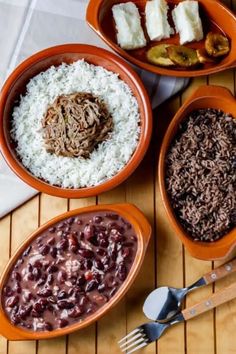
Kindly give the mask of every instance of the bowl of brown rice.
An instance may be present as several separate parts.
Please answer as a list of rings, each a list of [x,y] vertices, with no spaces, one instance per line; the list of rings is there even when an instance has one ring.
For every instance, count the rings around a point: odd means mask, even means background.
[[[175,233],[180,239],[193,257],[205,260],[213,260],[225,258],[234,248],[236,244],[236,105],[235,98],[228,89],[218,86],[202,86],[189,98],[179,110],[171,122],[164,137],[161,148],[158,170],[161,195],[164,206]]]

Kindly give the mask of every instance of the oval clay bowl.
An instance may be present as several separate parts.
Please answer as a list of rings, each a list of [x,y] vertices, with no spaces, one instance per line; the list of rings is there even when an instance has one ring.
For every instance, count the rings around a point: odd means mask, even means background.
[[[217,86],[200,86],[195,92],[184,104],[178,111],[172,120],[166,132],[161,146],[159,163],[158,168],[158,172],[161,197],[170,222],[175,234],[182,242],[192,256],[199,259],[206,260],[216,260],[225,258],[229,255],[236,245],[236,227],[220,239],[214,242],[209,243],[205,242],[195,242],[186,232],[177,219],[171,205],[165,186],[165,157],[169,147],[178,129],[179,125],[192,111],[203,108],[211,108],[220,109],[225,112],[230,113],[236,118],[236,100],[229,90],[223,87]]]
[[[0,280],[0,300],[1,298],[4,284],[9,273],[18,258],[31,242],[34,239],[42,232],[56,223],[68,217],[88,212],[105,211],[112,211],[117,213],[126,219],[131,223],[135,230],[137,238],[137,252],[133,264],[127,277],[122,286],[118,290],[116,294],[110,299],[111,300],[93,314],[81,322],[69,326],[65,328],[51,331],[40,332],[28,331],[13,325],[6,316],[2,306],[2,301],[0,301],[0,334],[10,340],[28,340],[47,339],[64,335],[86,327],[97,320],[108,312],[113,306],[117,304],[128,290],[134,281],[142,264],[151,234],[151,227],[145,216],[138,208],[131,204],[114,204],[112,205],[98,205],[82,208],[67,212],[51,220],[39,228],[29,236],[17,250],[10,260],[5,269]]]
[[[152,129],[152,111],[149,98],[145,88],[141,80],[129,65],[122,59],[108,51],[94,46],[78,44],[67,44],[49,48],[35,54],[24,61],[14,70],[5,83],[0,93],[0,148],[4,158],[12,170],[25,182],[39,191],[59,197],[70,198],[76,198],[93,196],[113,188],[120,184],[132,174],[142,160],[149,145]],[[51,65],[58,66],[64,62],[69,64],[81,59],[96,65],[101,66],[108,70],[118,74],[121,79],[128,84],[139,105],[140,115],[140,138],[137,146],[132,156],[124,168],[111,178],[100,184],[95,186],[75,189],[64,188],[52,185],[36,177],[27,170],[21,163],[16,155],[14,145],[10,137],[10,122],[13,106],[20,95],[25,93],[25,88],[30,79],[41,72],[47,70]]]
[[[190,70],[173,68],[173,69],[163,67],[154,65],[148,62],[146,58],[146,53],[147,49],[154,45],[165,43],[179,45],[179,36],[174,34],[171,38],[160,41],[154,41],[150,42],[146,33],[146,37],[149,43],[145,48],[127,51],[122,49],[117,43],[116,38],[116,31],[111,9],[114,4],[127,2],[131,0],[90,0],[87,10],[86,19],[88,23],[91,27],[103,40],[107,44],[120,55],[129,61],[141,68],[157,74],[163,75],[183,77],[194,77],[216,73],[236,66],[236,17],[228,8],[217,0],[198,0],[200,7],[200,13],[203,23],[205,34],[210,31],[220,30],[230,39],[231,45],[231,49],[229,54],[219,62],[209,65]],[[134,0],[133,2],[138,6],[142,20],[142,26],[145,33],[145,5],[148,0]],[[200,44],[195,42],[186,45],[193,48],[205,47],[202,40]],[[182,0],[166,0],[172,8]]]

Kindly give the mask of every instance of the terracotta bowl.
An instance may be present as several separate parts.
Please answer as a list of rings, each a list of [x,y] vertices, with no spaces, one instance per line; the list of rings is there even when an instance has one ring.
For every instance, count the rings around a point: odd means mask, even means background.
[[[67,212],[49,221],[34,232],[25,240],[12,257],[6,267],[0,280],[0,297],[1,299],[4,284],[8,274],[18,258],[31,242],[35,238],[42,232],[54,224],[68,217],[88,212],[99,211],[112,211],[117,213],[122,216],[131,223],[135,230],[137,238],[137,252],[133,264],[127,277],[122,286],[118,290],[116,294],[110,299],[110,301],[89,317],[82,321],[62,329],[54,330],[50,332],[38,332],[28,331],[13,325],[6,316],[2,306],[2,300],[0,303],[0,334],[10,340],[28,340],[47,339],[67,334],[83,328],[89,325],[97,320],[105,314],[115,305],[116,305],[128,290],[134,281],[142,264],[151,233],[151,227],[146,218],[140,210],[131,204],[114,204],[112,205],[98,205],[82,208]]]
[[[140,78],[124,60],[113,54],[103,49],[92,46],[77,44],[67,44],[53,47],[42,51],[28,58],[17,67],[9,77],[3,87],[0,94],[0,148],[5,159],[12,170],[25,182],[39,191],[59,197],[74,198],[93,196],[113,188],[123,182],[137,167],[143,158],[148,147],[150,140],[152,129],[152,112],[149,97]],[[13,107],[20,94],[24,94],[26,85],[32,77],[47,69],[52,65],[57,66],[64,62],[69,64],[83,58],[88,62],[105,68],[118,74],[120,78],[128,84],[137,100],[139,106],[141,121],[141,130],[139,142],[133,155],[125,167],[111,178],[103,183],[92,187],[75,189],[69,189],[53,186],[38,178],[32,174],[24,167],[16,156],[14,146],[9,135],[11,115]]]
[[[111,9],[114,4],[127,2],[130,0],[90,0],[87,10],[86,18],[88,23],[95,32],[114,50],[123,57],[141,68],[157,74],[163,75],[183,77],[193,77],[212,74],[236,66],[236,17],[229,9],[217,0],[198,0],[200,7],[200,12],[203,24],[205,34],[210,31],[220,31],[227,35],[231,42],[231,50],[228,56],[224,58],[216,64],[208,64],[193,70],[173,69],[157,66],[149,63],[146,58],[146,53],[147,49],[154,45],[162,43],[175,44],[179,44],[179,36],[175,35],[168,39],[157,42],[153,41],[148,43],[147,47],[136,50],[125,51],[117,45],[116,38],[116,32]],[[145,5],[147,0],[133,0],[139,9],[142,20],[142,26],[145,32]],[[193,48],[204,48],[204,40],[199,43],[190,43],[186,45]],[[167,0],[171,9],[182,0]]]
[[[194,94],[190,97],[178,111],[171,122],[164,137],[164,138],[161,148],[158,169],[159,181],[161,196],[163,203],[172,227],[176,236],[181,240],[191,255],[196,258],[204,260],[215,260],[222,259],[228,256],[235,247],[236,245],[236,227],[222,238],[212,243],[194,241],[186,232],[176,218],[166,191],[165,184],[165,157],[172,140],[177,132],[180,123],[194,110],[205,108],[211,108],[220,109],[231,114],[236,118],[236,100],[228,89],[218,86],[203,86],[198,88]]]

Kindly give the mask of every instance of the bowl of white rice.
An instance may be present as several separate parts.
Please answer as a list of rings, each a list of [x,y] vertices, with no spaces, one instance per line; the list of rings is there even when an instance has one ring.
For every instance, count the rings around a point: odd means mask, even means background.
[[[139,77],[125,61],[113,54],[103,49],[88,45],[74,44],[66,44],[44,50],[30,57],[19,65],[8,78],[1,91],[0,100],[0,148],[4,158],[12,170],[24,181],[35,189],[58,197],[75,198],[93,196],[113,188],[123,182],[137,167],[144,156],[149,145],[152,129],[152,111],[148,95]],[[64,114],[63,107],[57,112],[57,118],[51,131],[43,132],[42,122],[46,114],[50,114],[53,105],[60,100],[73,98],[77,95],[84,96],[88,95],[102,103],[111,123],[108,133],[103,126],[103,137],[98,138],[92,127],[88,131],[91,136],[95,135],[98,139],[93,144],[84,139],[83,144],[86,148],[86,157],[78,142],[79,136],[84,136],[84,131],[78,136],[79,123],[72,123],[73,139],[77,135],[77,155],[71,154],[71,142],[67,134],[62,144],[63,136],[67,131],[67,123],[69,118]],[[73,112],[80,110],[85,116],[90,114],[91,108],[85,101],[85,106],[74,108]],[[66,153],[61,153],[60,146],[67,144]],[[45,144],[45,135],[47,139]]]

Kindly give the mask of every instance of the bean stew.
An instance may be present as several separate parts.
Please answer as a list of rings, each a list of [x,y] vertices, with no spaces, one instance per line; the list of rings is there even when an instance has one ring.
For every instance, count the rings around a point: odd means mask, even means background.
[[[105,211],[85,213],[65,219],[46,230],[36,237],[18,259],[8,276],[3,289],[2,298],[2,306],[7,316],[14,325],[33,331],[49,331],[68,326],[83,320],[98,310],[111,299],[124,282],[132,266],[137,250],[137,238],[134,229],[130,223],[116,213]]]

